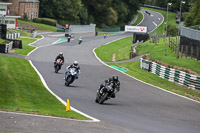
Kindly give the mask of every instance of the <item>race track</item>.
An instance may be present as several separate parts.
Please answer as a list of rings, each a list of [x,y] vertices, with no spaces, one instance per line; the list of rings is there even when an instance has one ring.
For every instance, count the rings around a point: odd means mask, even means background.
[[[131,33],[127,33],[112,35],[108,36],[105,40],[102,36],[88,38],[84,38],[82,44],[78,46],[78,40],[74,40],[69,43],[65,42],[53,45],[50,45],[59,38],[57,37],[47,36],[54,33],[45,34],[45,38],[42,43],[39,42],[34,45],[38,46],[46,46],[36,49],[28,58],[32,61],[34,65],[42,75],[50,89],[58,96],[65,101],[69,98],[71,106],[87,114],[100,120],[101,122],[111,124],[117,127],[124,129],[124,132],[137,133],[199,133],[200,129],[200,103],[192,101],[187,99],[167,92],[134,79],[120,72],[110,68],[99,62],[93,53],[93,49],[112,41],[132,35]],[[106,101],[105,104],[101,105],[95,103],[96,90],[103,81],[113,75],[118,75],[121,83],[121,91],[116,94],[116,98]],[[79,62],[81,69],[81,73],[79,79],[74,82],[70,87],[65,87],[63,77],[67,66],[75,60]],[[65,63],[57,75],[54,73],[53,62],[56,56],[61,51],[64,53]],[[148,27],[148,32],[152,31],[156,28],[155,24],[151,23],[150,19],[155,20],[160,16],[154,12],[153,17],[145,14],[145,19],[140,25]],[[82,130],[83,132],[87,132],[87,128]],[[142,10],[143,13],[146,10]],[[162,22],[162,17],[160,22]]]

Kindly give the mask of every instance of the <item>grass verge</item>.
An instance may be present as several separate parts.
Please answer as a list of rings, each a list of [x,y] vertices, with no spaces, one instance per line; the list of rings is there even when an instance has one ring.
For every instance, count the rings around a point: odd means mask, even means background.
[[[53,96],[49,93],[43,85],[39,77],[27,60],[11,57],[0,55],[0,70],[1,68],[0,75],[1,75],[0,80],[0,110],[7,111],[22,112],[34,114],[39,114],[52,116],[69,118],[78,119],[87,119],[87,118],[73,111],[67,112],[65,110],[65,106],[61,103]]]
[[[132,25],[134,26],[138,25],[143,19],[143,14],[140,12],[138,12],[138,17],[134,24]]]
[[[115,60],[118,61],[122,60],[129,59],[130,52],[132,43],[132,37],[127,37],[111,43],[108,45],[104,45],[97,49],[95,49],[95,53],[96,52],[98,57],[99,57],[104,61],[108,62],[112,62],[113,55],[115,54]],[[108,51],[109,49],[109,53]]]
[[[160,38],[159,43],[155,44],[156,43],[150,43],[150,40],[138,45],[137,48],[138,54],[142,55],[143,54],[148,53],[152,60],[157,60],[161,62],[162,62],[175,66],[188,69],[194,72],[195,72],[200,75],[200,62],[196,61],[195,59],[189,58],[181,58],[177,59],[176,56],[176,55],[168,46],[168,44],[167,45],[166,43],[167,51],[167,56],[165,56],[165,43],[164,43],[162,38],[161,40]],[[168,40],[167,39],[167,44],[168,42]],[[176,38],[174,37],[173,37],[174,39]]]
[[[22,40],[22,48],[24,49],[14,48],[15,52],[14,51],[15,54],[26,55],[34,49],[36,48],[32,46],[27,45],[31,43],[32,43],[38,39],[30,38],[18,38],[18,40]]]
[[[176,23],[176,13],[168,11],[168,25],[177,26],[179,25]],[[151,33],[152,34],[158,33],[156,34],[160,35],[163,35],[164,29],[163,25],[164,26],[166,26],[163,22],[158,28]],[[167,12],[162,10],[154,9],[145,7],[141,7],[141,9],[145,9],[161,13],[164,17],[166,20],[166,14]]]
[[[57,32],[55,31],[57,31],[57,27],[52,26],[44,24],[36,23],[28,21],[20,20],[18,20],[18,22],[23,23],[27,23],[36,27],[36,30],[49,31]]]

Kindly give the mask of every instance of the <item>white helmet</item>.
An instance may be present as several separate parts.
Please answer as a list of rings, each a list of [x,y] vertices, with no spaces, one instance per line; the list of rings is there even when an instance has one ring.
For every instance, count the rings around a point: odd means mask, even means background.
[[[78,61],[74,61],[73,64],[74,66],[78,66]]]
[[[63,53],[61,52],[60,51],[59,56],[63,56]]]

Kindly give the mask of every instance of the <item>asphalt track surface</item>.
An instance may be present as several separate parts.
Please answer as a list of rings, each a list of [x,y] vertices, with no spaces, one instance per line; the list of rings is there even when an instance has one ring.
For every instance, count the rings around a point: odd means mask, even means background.
[[[6,117],[7,126],[0,120],[0,125],[3,125],[2,131],[7,131],[8,127],[15,128],[11,131],[22,131],[27,132],[26,128],[31,132],[89,132],[106,132],[110,133],[114,132],[147,133],[199,133],[200,129],[200,103],[178,96],[141,82],[122,73],[106,66],[97,60],[93,53],[93,49],[114,40],[133,35],[129,33],[122,34],[112,35],[105,39],[101,36],[88,38],[84,38],[82,44],[78,46],[78,40],[52,45],[51,44],[59,38],[46,35],[42,42],[44,43],[39,42],[33,45],[40,46],[46,46],[39,48],[28,57],[42,75],[50,89],[64,101],[70,99],[71,106],[87,114],[100,120],[100,123],[88,123],[73,121],[72,122],[65,120],[47,120],[53,118],[36,118],[25,118],[24,123],[18,125],[17,127],[13,124],[9,124],[8,118],[12,119],[13,116],[3,115],[1,113],[0,118]],[[121,91],[116,94],[116,98],[106,101],[105,104],[101,105],[95,103],[96,90],[103,81],[113,75],[118,75],[121,83]],[[81,72],[79,79],[74,82],[70,87],[65,87],[63,79],[66,67],[75,60],[79,61]],[[54,73],[53,62],[56,56],[61,51],[64,53],[65,63],[57,75]],[[39,123],[34,129],[31,126],[33,119]],[[146,24],[146,21],[150,22],[148,18],[153,16],[147,16],[140,25]],[[150,25],[146,25],[151,32],[154,28]],[[15,116],[16,120],[19,116]],[[47,122],[41,122],[43,121],[49,121]],[[25,126],[24,128],[20,126]]]

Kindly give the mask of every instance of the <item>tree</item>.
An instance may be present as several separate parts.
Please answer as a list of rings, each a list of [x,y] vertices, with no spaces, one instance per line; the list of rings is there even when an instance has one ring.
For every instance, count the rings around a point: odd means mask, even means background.
[[[198,0],[191,0],[191,5],[190,9],[189,14],[185,21],[185,25],[188,26],[199,25],[200,23],[200,16],[199,11],[200,13],[200,7],[199,9],[200,5],[200,1]]]

